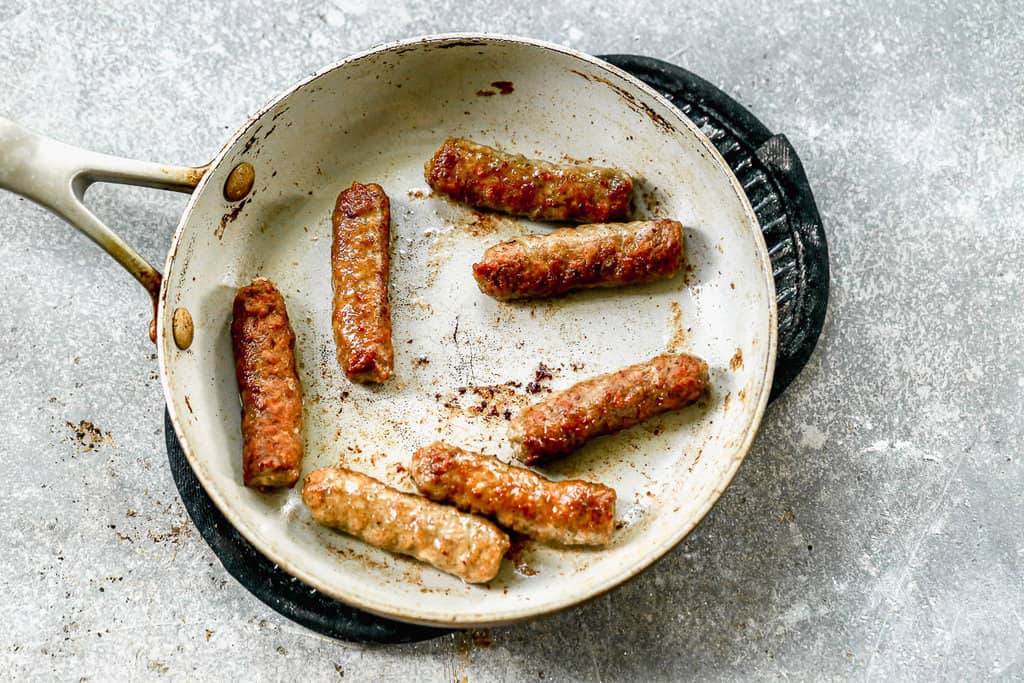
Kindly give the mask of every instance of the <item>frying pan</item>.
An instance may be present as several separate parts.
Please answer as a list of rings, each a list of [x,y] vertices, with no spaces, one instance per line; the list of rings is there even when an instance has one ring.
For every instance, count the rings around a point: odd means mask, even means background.
[[[422,624],[469,627],[503,624],[550,613],[592,598],[640,572],[680,541],[702,518],[728,485],[752,442],[769,395],[776,345],[776,313],[771,266],[754,214],[737,180],[708,139],[669,102],[626,73],[591,56],[540,41],[494,35],[450,34],[396,42],[349,57],[288,89],[249,119],[206,168],[184,168],[122,159],[63,145],[0,119],[0,186],[38,202],[89,235],[153,294],[160,376],[173,425],[196,476],[228,520],[266,556],[316,590],[382,616]],[[414,448],[439,438],[510,459],[505,433],[508,416],[551,391],[672,349],[694,353],[709,361],[712,389],[701,404],[594,442],[546,471],[554,478],[575,477],[605,482],[618,490],[618,529],[611,545],[593,550],[518,544],[495,581],[475,587],[408,559],[395,557],[313,523],[296,490],[263,495],[242,486],[239,406],[229,334],[231,304],[236,288],[258,275],[272,278],[284,294],[297,336],[296,356],[305,396],[305,471],[339,462],[411,490],[405,467]],[[637,179],[637,214],[683,220],[689,261],[685,274],[668,281],[620,290],[590,291],[550,301],[501,304],[478,293],[469,266],[489,245],[512,236],[550,230],[551,226],[471,210],[428,192],[422,166],[442,139],[455,134],[524,154],[567,162],[582,160],[624,168]],[[355,180],[380,183],[392,199],[392,303],[397,376],[381,387],[352,386],[336,364],[330,324],[330,214],[337,192]],[[114,182],[193,192],[173,238],[162,276],[82,205],[84,192],[93,182]]]

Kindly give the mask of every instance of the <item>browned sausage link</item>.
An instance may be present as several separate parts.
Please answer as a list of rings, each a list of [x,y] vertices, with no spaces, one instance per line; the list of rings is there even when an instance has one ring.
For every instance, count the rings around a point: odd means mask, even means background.
[[[302,436],[302,394],[294,359],[295,336],[289,322],[284,299],[269,279],[257,278],[250,284],[239,289],[234,301],[231,334],[236,366],[236,377],[242,401],[243,477],[245,485],[262,490],[278,487],[293,487],[300,475],[303,451]]]
[[[471,583],[484,583],[494,578],[499,571],[502,558],[510,546],[509,537],[489,521],[393,488],[369,476],[340,467],[313,470],[306,478],[302,496],[317,523],[346,532],[375,547],[416,558],[446,572],[452,573]]]
[[[355,382],[383,382],[391,376],[393,368],[390,309],[388,295],[389,269],[390,213],[389,201],[380,185],[356,183],[340,193],[332,216],[333,228],[332,252],[333,324],[338,360],[349,379]]]
[[[628,174],[615,169],[586,165],[560,165],[506,153],[460,138],[448,138],[425,165],[425,179],[432,188],[470,205],[541,220],[581,223],[628,220],[633,183]]]
[[[701,359],[687,355],[664,354],[642,363],[586,380],[524,409],[509,423],[509,439],[518,458],[529,465],[572,452],[593,437],[614,433],[632,426],[660,413],[685,407],[699,399],[705,391],[708,377],[707,364]]]
[[[622,286],[643,283],[673,276],[682,267],[684,250],[682,228],[678,221],[662,219],[628,223],[595,224],[560,229],[546,235],[529,235],[498,244],[488,249],[480,262],[473,265],[473,272],[481,292],[502,300],[554,296],[582,288]]]
[[[419,490],[433,500],[452,503],[464,510],[492,517],[505,527],[541,541],[572,545],[601,545],[610,542],[614,526],[615,491],[605,485],[579,480],[553,482],[527,469],[510,466],[493,457],[463,450],[440,442],[417,450],[412,459],[412,476]]]

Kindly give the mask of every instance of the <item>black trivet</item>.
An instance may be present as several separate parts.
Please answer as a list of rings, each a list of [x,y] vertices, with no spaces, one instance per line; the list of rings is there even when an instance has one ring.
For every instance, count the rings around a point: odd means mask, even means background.
[[[629,55],[610,55],[602,58],[637,76],[671,100],[712,140],[742,184],[760,222],[771,257],[778,304],[778,353],[771,398],[777,397],[799,373],[812,352],[823,324],[828,296],[829,267],[826,240],[812,194],[798,156],[783,135],[773,135],[743,107],[708,82],[679,67],[653,58]],[[189,515],[226,570],[255,596],[285,617],[322,634],[347,641],[392,643],[420,641],[442,635],[451,631],[412,625],[380,618],[331,599],[284,572],[265,557],[233,528],[205,493],[188,464],[167,414],[165,415],[165,436],[172,475]]]

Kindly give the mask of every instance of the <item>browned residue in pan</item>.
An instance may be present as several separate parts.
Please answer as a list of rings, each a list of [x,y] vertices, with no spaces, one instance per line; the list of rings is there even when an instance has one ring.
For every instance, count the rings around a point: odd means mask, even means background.
[[[671,302],[670,307],[671,311],[670,324],[672,332],[668,345],[669,350],[675,352],[681,351],[685,348],[686,336],[686,330],[683,323],[682,316],[682,311],[678,302]]]
[[[533,380],[527,384],[525,389],[527,393],[534,394],[540,393],[542,390],[551,393],[550,387],[544,386],[543,382],[553,378],[552,369],[541,361],[535,371]]]
[[[537,575],[538,571],[529,564],[526,557],[528,555],[532,545],[531,540],[525,537],[515,534],[510,535],[511,544],[506,556],[513,564],[517,572],[521,575],[531,577]]]
[[[737,348],[729,363],[730,370],[736,371],[743,366],[743,354],[741,348]]]
[[[474,220],[458,227],[466,228],[470,234],[475,237],[481,237],[493,234],[503,225],[505,219],[501,216],[492,213],[488,213],[475,210],[472,212]]]
[[[703,453],[703,445],[698,451],[693,461],[688,468],[688,472],[692,472],[693,470],[699,462]]]
[[[487,89],[479,89],[475,94],[482,97],[490,97],[498,94],[503,95],[511,94],[515,90],[514,85],[511,81],[495,81],[491,83],[491,87],[497,90]]]
[[[262,125],[256,128],[246,142],[242,150],[243,155],[249,152],[252,147],[256,142],[258,135],[262,129]]]
[[[438,45],[437,44],[436,49],[448,49],[460,47],[477,47],[487,45],[487,41],[483,40],[462,40]]]
[[[251,199],[251,195],[242,201],[229,211],[222,216],[219,227],[215,231],[215,235],[219,240],[223,239],[224,233],[228,224],[234,221]]]
[[[386,480],[389,484],[398,488],[403,488],[411,490],[415,490],[415,485],[407,468],[400,463],[390,463],[386,469]]]
[[[510,421],[512,417],[525,407],[536,400],[536,394],[553,392],[547,381],[562,372],[564,366],[552,367],[540,362],[533,374],[533,379],[526,382],[511,380],[501,384],[462,386],[449,393],[434,393],[434,399],[441,409],[437,422],[443,424],[457,417],[476,418],[491,422],[502,423]],[[574,364],[574,370],[583,366]]]
[[[449,394],[435,393],[435,400],[445,411],[448,420],[457,416],[476,417],[501,421],[507,421],[523,407],[532,401],[530,397],[522,394],[522,382],[509,381],[503,384],[460,387]],[[439,418],[439,422],[443,422],[445,418]]]
[[[666,132],[672,132],[673,126],[666,119],[645,103],[641,102],[630,92],[610,81],[602,77],[594,75],[589,75],[576,70],[570,70],[574,73],[588,81],[601,83],[607,86],[616,92],[630,108],[637,112],[646,116],[656,125]]]

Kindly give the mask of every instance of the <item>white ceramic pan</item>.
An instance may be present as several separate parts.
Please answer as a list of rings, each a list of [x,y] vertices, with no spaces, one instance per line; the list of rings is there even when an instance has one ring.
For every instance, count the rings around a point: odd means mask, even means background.
[[[156,296],[156,342],[167,407],[193,470],[222,513],[266,556],[311,586],[346,603],[399,620],[443,626],[492,626],[555,612],[608,590],[649,566],[691,531],[729,484],[756,433],[769,393],[777,343],[772,271],[754,214],[738,182],[707,138],[670,103],[624,72],[585,54],[537,41],[499,36],[449,35],[393,43],[343,60],[276,97],[231,138],[208,168],[186,169],[114,158],[62,145],[0,119],[0,184],[53,210],[97,241]],[[242,486],[240,412],[228,331],[234,290],[256,275],[272,278],[285,296],[297,340],[297,358],[305,395],[305,471],[339,462],[411,490],[405,467],[414,449],[439,438],[508,458],[506,415],[554,390],[672,349],[696,353],[710,363],[712,391],[702,404],[594,442],[546,472],[600,481],[617,489],[619,528],[611,545],[600,549],[519,548],[489,586],[472,586],[414,561],[393,556],[313,524],[297,490],[265,495]],[[450,134],[550,160],[587,160],[628,170],[638,179],[638,213],[680,219],[686,228],[690,272],[669,281],[621,290],[592,291],[538,303],[499,303],[478,292],[469,266],[491,243],[551,226],[477,212],[429,194],[422,165]],[[392,199],[392,303],[397,376],[380,388],[351,385],[336,364],[330,324],[330,215],[337,193],[355,180],[380,183]],[[173,239],[162,277],[81,205],[82,193],[95,180],[194,191]],[[228,175],[243,161],[255,168],[255,182],[242,201],[225,199]],[[190,343],[187,317],[195,324]]]

